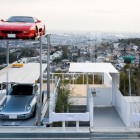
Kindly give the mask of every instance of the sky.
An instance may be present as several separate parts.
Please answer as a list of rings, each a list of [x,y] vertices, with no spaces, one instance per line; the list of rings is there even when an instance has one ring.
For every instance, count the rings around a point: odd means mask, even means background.
[[[33,16],[39,19],[44,22],[48,31],[49,32],[53,32],[57,31],[64,32],[98,32],[96,31],[103,32],[140,32],[140,0],[0,0],[0,18],[2,19],[6,19],[11,16],[20,15],[29,16]]]

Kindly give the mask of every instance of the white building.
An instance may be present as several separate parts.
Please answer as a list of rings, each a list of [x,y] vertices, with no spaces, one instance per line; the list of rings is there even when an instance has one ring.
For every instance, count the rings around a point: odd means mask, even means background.
[[[74,105],[85,105],[87,108],[85,113],[55,113],[54,108],[50,108],[50,121],[53,122],[62,121],[64,129],[65,129],[65,122],[70,121],[76,121],[76,127],[78,131],[79,129],[78,125],[80,121],[89,121],[90,123],[90,128],[97,129],[109,129],[122,130],[122,128],[125,132],[127,128],[133,129],[136,128],[136,129],[140,128],[139,124],[140,122],[140,97],[134,97],[126,96],[126,97],[122,95],[119,89],[119,72],[115,69],[111,63],[70,63],[69,74],[73,75],[73,77],[77,77],[73,74],[78,75],[82,74],[83,76],[86,75],[87,81],[89,77],[93,76],[93,82],[92,84],[87,82],[87,84],[75,84],[76,82],[76,78],[72,78],[73,82],[70,82],[74,84],[70,84],[70,89],[74,89],[74,93],[70,99],[74,101]],[[98,85],[94,83],[94,76],[99,73],[102,77],[102,83]],[[55,94],[51,96],[50,102],[50,106],[51,106],[55,107],[54,102],[55,104],[55,99],[56,95]],[[84,77],[83,80],[85,80]]]

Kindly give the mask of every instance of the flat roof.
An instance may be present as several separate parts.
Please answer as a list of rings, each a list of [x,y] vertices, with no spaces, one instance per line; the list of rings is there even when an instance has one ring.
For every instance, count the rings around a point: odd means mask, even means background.
[[[22,64],[25,66],[18,68],[13,68],[10,66],[9,66],[5,68],[0,71],[0,83],[5,82],[9,81],[8,82],[24,83],[35,83],[36,79],[37,81],[40,76],[40,63],[24,63],[26,64]],[[42,64],[42,72],[44,71],[47,66],[47,64],[43,65],[45,64]]]
[[[74,72],[89,73],[87,72],[92,73],[119,73],[111,63],[70,63],[69,73],[70,72]]]

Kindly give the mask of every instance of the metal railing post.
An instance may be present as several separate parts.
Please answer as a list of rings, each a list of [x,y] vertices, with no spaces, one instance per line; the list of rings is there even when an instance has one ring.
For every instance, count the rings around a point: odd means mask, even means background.
[[[9,43],[7,39],[6,43],[7,51],[6,63],[7,61],[7,68],[9,65]],[[9,75],[7,70],[6,75],[6,94],[8,94],[9,87],[8,83],[9,79]]]
[[[47,34],[47,99],[51,98],[50,97],[50,34]]]
[[[42,37],[39,38],[40,44],[40,92],[39,96],[38,107],[37,112],[38,110],[37,114],[38,112],[38,120],[37,120],[39,128],[41,125],[41,117],[42,103],[42,79],[43,81],[42,74]]]

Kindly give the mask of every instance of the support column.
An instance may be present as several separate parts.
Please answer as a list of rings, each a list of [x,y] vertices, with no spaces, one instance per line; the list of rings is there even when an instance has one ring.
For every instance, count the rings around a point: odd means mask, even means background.
[[[91,94],[92,91],[90,89],[90,97],[93,97],[89,99],[89,108],[90,122],[90,127],[91,129],[94,125],[94,105],[93,96]]]
[[[7,51],[7,56],[6,60],[7,64],[7,68],[9,65],[9,41],[7,39],[6,43]],[[8,94],[9,86],[8,81],[9,83],[9,73],[8,75],[9,72],[7,70],[6,75],[6,94]]]
[[[116,105],[115,104],[115,100],[116,88],[117,87],[116,82],[116,74],[113,73],[112,76],[112,106]]]
[[[50,34],[47,34],[47,99],[51,98],[50,97]]]
[[[104,84],[104,73],[102,73],[102,84]]]
[[[93,74],[93,86],[94,84],[94,72]]]
[[[42,72],[42,37],[39,38],[40,44],[40,91],[38,103],[37,114],[37,121],[39,128],[41,125],[41,119],[42,105],[42,86],[43,82],[41,81],[43,81]]]
[[[79,121],[76,121],[76,131],[79,131]]]
[[[7,66],[9,66],[9,43],[10,42],[6,41],[7,53]]]
[[[87,111],[89,111],[89,93],[88,80],[88,72],[86,75],[86,88],[87,100]]]
[[[75,83],[74,79],[75,81],[75,79],[74,75],[75,77],[75,73],[73,73],[73,86]]]
[[[84,72],[83,74],[83,86],[84,84]]]
[[[64,132],[65,130],[65,121],[62,122],[62,128]]]
[[[56,87],[58,79],[56,75],[55,78],[55,87]]]

